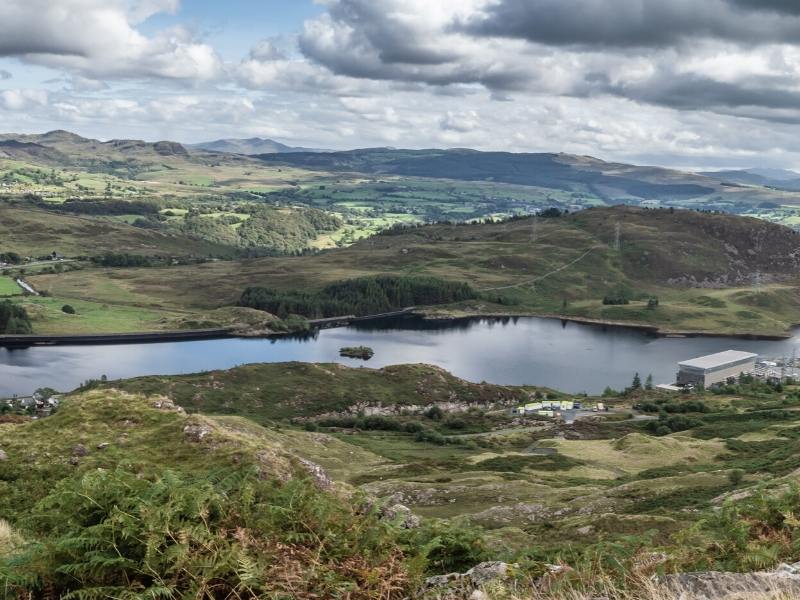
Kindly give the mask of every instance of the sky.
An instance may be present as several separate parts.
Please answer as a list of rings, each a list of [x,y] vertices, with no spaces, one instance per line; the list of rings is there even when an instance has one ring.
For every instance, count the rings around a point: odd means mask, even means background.
[[[693,168],[774,167],[800,169],[800,0],[1,0],[0,5],[0,131],[26,133],[65,129],[93,138],[169,139],[189,143],[228,137],[269,137],[290,144],[333,149],[384,146],[413,148],[458,147],[519,152],[567,152],[623,162]]]

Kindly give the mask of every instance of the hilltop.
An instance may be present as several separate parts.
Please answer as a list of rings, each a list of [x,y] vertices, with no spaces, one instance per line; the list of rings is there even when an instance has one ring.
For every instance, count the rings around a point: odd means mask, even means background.
[[[319,152],[322,150],[300,147],[293,147],[274,140],[255,137],[246,139],[230,138],[192,144],[188,147],[209,151],[251,155],[279,153],[314,152]]]

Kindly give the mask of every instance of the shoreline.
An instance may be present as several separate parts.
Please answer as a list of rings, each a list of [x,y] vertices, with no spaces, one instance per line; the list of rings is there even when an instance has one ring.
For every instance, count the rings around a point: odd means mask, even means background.
[[[425,312],[423,309],[411,313],[429,320],[453,321],[461,319],[502,318],[537,318],[577,323],[578,324],[629,329],[642,331],[661,338],[690,338],[697,337],[720,338],[725,337],[757,341],[784,341],[794,338],[794,333],[775,334],[744,332],[715,332],[692,330],[679,330],[663,329],[659,326],[632,322],[608,320],[586,317],[562,315],[550,313],[537,313],[527,312],[507,313],[491,312],[476,314],[450,315]]]
[[[398,311],[358,317],[351,315],[329,318],[309,320],[309,332],[321,329],[345,327],[353,323],[409,315],[433,321],[454,321],[470,319],[537,318],[587,325],[637,330],[659,338],[688,338],[697,337],[720,338],[727,337],[746,340],[765,341],[783,341],[793,338],[793,333],[775,334],[717,332],[663,329],[655,325],[547,313],[541,314],[520,312],[514,313],[486,312],[477,314],[452,314],[431,312],[413,306]],[[231,338],[248,339],[272,339],[292,336],[302,332],[273,332],[256,335],[250,335],[232,327],[228,328],[92,334],[58,334],[0,335],[0,347],[19,348],[35,346],[82,345],[108,345],[132,343],[157,343]]]

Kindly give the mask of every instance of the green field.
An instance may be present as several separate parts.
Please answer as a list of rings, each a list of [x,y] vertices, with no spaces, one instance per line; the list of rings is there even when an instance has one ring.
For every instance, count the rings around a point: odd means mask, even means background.
[[[5,296],[12,296],[21,295],[23,291],[20,287],[12,278],[8,277],[4,277],[0,276],[0,297]]]

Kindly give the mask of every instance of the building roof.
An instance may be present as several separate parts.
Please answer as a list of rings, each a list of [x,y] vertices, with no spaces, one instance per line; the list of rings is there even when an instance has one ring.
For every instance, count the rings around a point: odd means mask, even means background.
[[[756,359],[759,355],[746,352],[731,350],[725,351],[684,361],[678,363],[680,367],[684,366],[699,369],[707,370],[722,367],[727,365]]]

